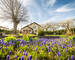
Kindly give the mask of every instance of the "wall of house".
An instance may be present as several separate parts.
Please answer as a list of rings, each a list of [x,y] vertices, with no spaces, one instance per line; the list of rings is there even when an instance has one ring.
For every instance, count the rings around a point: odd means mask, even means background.
[[[38,25],[36,24],[32,24],[28,26],[31,27],[33,30],[34,34],[38,34],[38,29],[42,28]]]
[[[24,34],[31,33],[34,31],[30,28],[28,27],[24,27],[26,28],[22,29],[22,31],[20,31]]]

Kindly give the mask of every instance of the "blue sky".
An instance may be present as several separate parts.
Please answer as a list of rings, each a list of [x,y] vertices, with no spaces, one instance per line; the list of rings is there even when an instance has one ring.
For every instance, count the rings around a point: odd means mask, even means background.
[[[34,21],[38,23],[52,22],[50,21],[54,22],[57,22],[69,19],[75,18],[75,0],[30,0],[28,5],[28,9],[31,16],[31,19],[34,23]]]

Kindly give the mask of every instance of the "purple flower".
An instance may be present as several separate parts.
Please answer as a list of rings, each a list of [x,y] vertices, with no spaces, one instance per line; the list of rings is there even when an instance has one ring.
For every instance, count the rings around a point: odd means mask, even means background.
[[[0,48],[1,49],[2,49],[2,45]]]
[[[39,48],[36,48],[36,52],[37,50]]]
[[[11,54],[11,51],[9,51],[9,54]]]
[[[52,51],[51,50],[50,46],[49,48],[48,46],[48,52]]]
[[[50,46],[53,47],[53,45]]]
[[[7,60],[9,60],[9,55],[7,55]]]
[[[24,59],[23,55],[21,60],[25,60]]]
[[[27,52],[26,55],[27,56],[28,56]]]
[[[61,49],[59,48],[58,48],[59,50]]]
[[[20,40],[15,40],[18,41]]]
[[[32,55],[30,55],[29,60],[33,59],[32,58]]]
[[[65,45],[67,44],[63,43],[64,46],[67,46]]]
[[[12,41],[8,42],[11,44],[12,44]]]
[[[60,51],[63,52],[63,50]]]
[[[42,48],[41,48],[42,50],[44,49]]]
[[[29,60],[29,57],[27,57],[27,60]]]
[[[20,56],[19,59],[20,60],[21,60]]]
[[[25,55],[25,51],[23,54]]]
[[[72,43],[71,46],[72,48]]]
[[[20,52],[21,54],[21,51]]]
[[[61,55],[58,51],[58,56],[62,56]]]
[[[24,52],[26,51],[25,49]]]
[[[69,58],[68,56],[68,60],[71,60]]]
[[[29,47],[28,47],[29,49],[31,48]]]
[[[8,47],[4,48],[7,49],[7,48]]]
[[[65,47],[66,46],[63,46],[63,50]]]
[[[17,55],[16,58],[18,57]]]
[[[67,53],[68,49],[68,47],[66,50]]]
[[[17,44],[17,49],[19,47]]]
[[[71,56],[71,60],[74,60],[74,56],[72,54]]]
[[[74,39],[73,42],[75,42]]]

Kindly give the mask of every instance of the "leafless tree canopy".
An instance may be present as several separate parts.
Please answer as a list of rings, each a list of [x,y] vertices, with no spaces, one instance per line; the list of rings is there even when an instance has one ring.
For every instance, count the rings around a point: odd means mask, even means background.
[[[14,25],[14,29],[16,33],[17,27],[17,25],[21,22],[25,21],[25,22],[29,21],[27,19],[28,15],[27,17],[27,11],[25,7],[23,5],[23,0],[0,0],[0,10],[4,13],[0,14],[0,19],[5,19],[6,20],[10,19],[13,23]]]

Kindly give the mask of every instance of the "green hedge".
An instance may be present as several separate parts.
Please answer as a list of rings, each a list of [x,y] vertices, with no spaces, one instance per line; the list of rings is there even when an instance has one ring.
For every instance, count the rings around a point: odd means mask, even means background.
[[[53,34],[58,35],[64,35],[66,32],[66,30],[62,30],[54,31],[47,31],[39,30],[38,34],[39,36],[50,35],[55,35]]]

